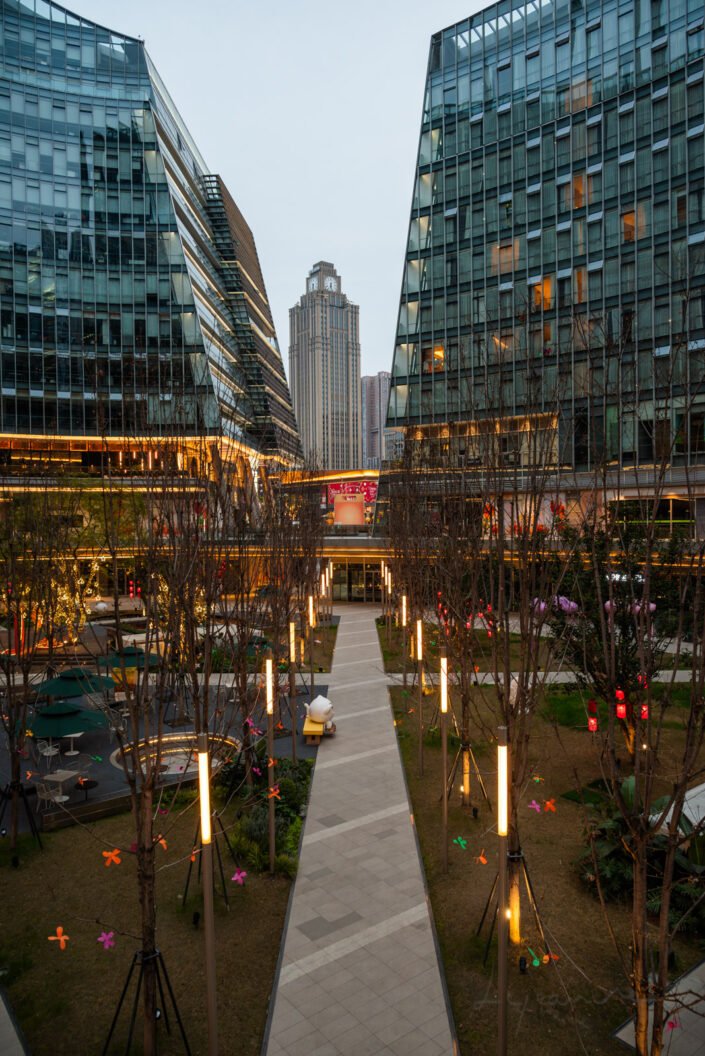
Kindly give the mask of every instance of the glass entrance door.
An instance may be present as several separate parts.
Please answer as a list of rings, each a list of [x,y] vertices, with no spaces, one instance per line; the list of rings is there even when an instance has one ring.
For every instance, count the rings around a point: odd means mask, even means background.
[[[365,601],[369,603],[381,603],[382,599],[381,584],[381,567],[377,564],[371,564],[367,563],[365,567]]]
[[[365,598],[365,591],[364,568],[363,564],[356,564],[348,563],[348,600],[352,602],[364,602]]]

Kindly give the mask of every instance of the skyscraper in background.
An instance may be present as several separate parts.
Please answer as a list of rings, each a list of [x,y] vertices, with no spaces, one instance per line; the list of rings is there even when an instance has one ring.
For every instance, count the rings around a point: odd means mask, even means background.
[[[290,382],[294,409],[302,441],[304,457],[318,462],[321,469],[334,470],[360,469],[362,465],[361,394],[360,370],[359,307],[351,303],[342,291],[340,278],[333,264],[320,260],[311,270],[307,279],[306,290],[299,303],[290,309]]]
[[[390,373],[384,371],[374,375],[362,376],[362,425],[363,469],[379,469],[382,460],[386,457],[385,444],[385,424],[390,385]]]

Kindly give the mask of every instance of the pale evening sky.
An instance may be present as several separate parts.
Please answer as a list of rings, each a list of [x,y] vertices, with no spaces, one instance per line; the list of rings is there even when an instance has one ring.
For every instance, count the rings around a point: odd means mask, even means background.
[[[391,368],[430,35],[486,6],[485,0],[264,0],[63,0],[68,9],[118,31],[143,38],[149,52],[210,169],[221,174],[254,232],[284,360],[288,372],[288,310],[303,293],[307,272],[320,258],[334,263],[342,277],[344,292],[359,305],[363,374]]]

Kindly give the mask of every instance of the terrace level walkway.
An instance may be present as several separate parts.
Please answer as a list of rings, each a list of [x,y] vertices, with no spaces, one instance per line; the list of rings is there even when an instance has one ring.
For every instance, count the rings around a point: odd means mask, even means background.
[[[318,751],[300,859],[263,1049],[264,1056],[446,1056],[457,1051],[402,768],[388,694],[389,678],[384,674],[374,620],[379,610],[371,605],[336,609],[341,618],[328,694],[335,707],[336,737],[324,739]]]

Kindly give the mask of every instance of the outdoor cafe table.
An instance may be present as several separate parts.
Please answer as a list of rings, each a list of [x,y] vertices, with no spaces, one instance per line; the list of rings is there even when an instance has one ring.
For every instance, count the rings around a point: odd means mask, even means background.
[[[77,775],[75,771],[63,769],[55,771],[46,775],[43,779],[46,782],[51,782],[58,785],[60,795],[56,797],[57,802],[66,802],[70,796],[63,794],[63,785],[67,780],[75,780]]]
[[[74,740],[83,736],[84,731],[80,731],[66,736],[70,739],[70,749],[64,752],[64,756],[75,756],[80,754],[78,750],[74,746]]]

